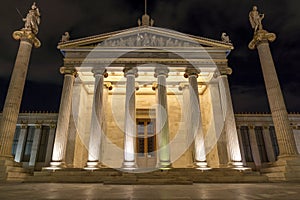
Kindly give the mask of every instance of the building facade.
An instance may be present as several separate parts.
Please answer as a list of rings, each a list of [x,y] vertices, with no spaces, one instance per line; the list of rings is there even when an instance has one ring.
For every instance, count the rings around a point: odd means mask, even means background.
[[[12,148],[12,154],[16,162],[21,162],[24,168],[33,168],[36,170],[41,170],[42,168],[50,166],[53,149],[58,113],[20,113]],[[277,160],[278,150],[277,140],[271,116],[270,114],[250,113],[245,114],[235,114],[235,118],[237,125],[237,129],[239,138],[239,142],[244,166],[250,167],[254,170],[258,170],[265,167],[269,164]],[[300,113],[289,114],[289,117],[297,145],[298,151],[300,153]],[[67,150],[67,162],[69,166],[74,165],[74,154],[70,155],[69,149],[74,148],[73,139],[70,135],[68,139]],[[146,120],[138,121],[137,126],[141,126],[141,122],[144,123],[151,124]],[[87,162],[87,153],[81,162],[83,163]],[[136,149],[145,147],[139,143]],[[149,146],[146,151],[151,150]],[[143,151],[141,148],[139,151]]]

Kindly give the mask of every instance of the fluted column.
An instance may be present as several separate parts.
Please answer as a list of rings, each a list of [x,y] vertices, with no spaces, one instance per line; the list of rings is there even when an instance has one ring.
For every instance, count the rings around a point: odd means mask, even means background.
[[[14,160],[17,162],[21,162],[24,151],[24,149],[26,141],[27,131],[28,125],[26,124],[22,124],[21,126],[20,135],[19,135],[17,147],[15,156]]]
[[[64,163],[65,153],[68,133],[68,129],[70,117],[72,98],[72,96],[74,80],[77,75],[77,71],[75,68],[71,67],[63,67],[59,69],[61,73],[64,74],[64,81],[61,100],[60,105],[58,120],[53,151],[52,158],[52,162],[50,163],[51,167],[63,167]]]
[[[190,102],[189,106],[190,106],[189,112],[190,110],[190,118],[191,120],[189,125],[190,129],[188,134],[193,138],[194,138],[194,163],[196,167],[206,167],[207,165],[206,160],[206,156],[203,131],[201,114],[199,97],[198,84],[197,79],[200,72],[198,69],[192,68],[187,68],[184,76],[189,79],[189,84]]]
[[[35,127],[33,142],[32,144],[30,157],[29,166],[30,167],[34,168],[37,160],[38,155],[39,147],[42,131],[42,125],[40,124],[36,124]]]
[[[135,155],[136,149],[136,109],[135,88],[135,79],[137,76],[137,72],[138,72],[136,67],[126,67],[124,70],[124,74],[127,80],[126,83],[126,90],[125,111],[125,125],[124,146],[124,159],[122,168],[125,169],[131,170],[136,168],[136,159]]]
[[[49,165],[51,161],[51,157],[53,149],[53,147],[55,136],[55,132],[56,124],[50,124],[50,128],[48,140],[47,145],[47,149],[45,159],[45,166],[49,166]]]
[[[101,140],[103,132],[103,126],[102,128],[103,122],[103,94],[104,78],[108,76],[106,69],[94,69],[93,71],[95,79],[94,91],[94,95],[92,111],[91,129],[90,136],[89,147],[89,151],[87,167],[90,168],[96,168],[101,167],[101,144],[102,140]]]
[[[29,30],[23,30],[19,31],[15,31],[13,34],[14,39],[20,40],[20,44],[13,71],[11,78],[9,87],[4,106],[2,118],[0,122],[0,157],[5,158],[12,158],[11,151],[18,116],[21,102],[29,63],[32,48],[33,44],[36,48],[40,47],[40,42],[33,33]]]
[[[249,48],[253,50],[257,48],[259,55],[266,88],[268,98],[273,121],[275,129],[278,142],[279,150],[279,157],[284,157],[297,156],[298,154],[296,145],[292,129],[289,122],[288,115],[283,97],[277,75],[273,60],[269,46],[269,41],[272,42],[276,39],[276,35],[274,33],[270,33],[264,30],[258,30],[254,35],[254,39],[249,43]]]
[[[250,144],[252,152],[252,156],[255,164],[256,170],[260,170],[261,166],[261,159],[258,147],[257,139],[256,138],[255,127],[251,125],[250,127],[249,125],[249,134]]]
[[[263,126],[263,136],[265,144],[265,146],[269,162],[275,162],[276,160],[275,152],[274,152],[271,136],[269,130],[269,126]]]
[[[194,151],[194,139],[192,135],[190,134],[191,132],[191,117],[190,112],[191,114],[190,107],[190,97],[189,84],[187,83],[183,83],[179,85],[179,90],[182,91],[183,101],[184,109],[182,109],[182,114],[184,122],[185,131],[186,137],[186,147],[184,148],[188,149],[188,155],[189,155],[186,160],[186,163],[187,167],[194,167],[194,162],[193,164],[194,157],[193,159]]]
[[[167,89],[166,80],[169,70],[167,67],[163,66],[158,66],[155,70],[155,76],[157,79],[157,100],[156,121],[156,132],[158,143],[158,152],[159,158],[157,165],[157,167],[162,168],[167,168],[171,166],[170,155],[169,134],[169,122],[168,115],[167,94]]]
[[[219,77],[219,84],[221,99],[223,114],[223,115],[225,122],[224,128],[226,132],[227,142],[227,146],[229,157],[229,164],[234,166],[234,167],[243,165],[242,160],[238,137],[237,132],[236,125],[233,108],[231,96],[229,86],[227,75],[227,74],[231,74],[231,70],[232,69],[228,68],[226,69],[221,71],[221,73]]]

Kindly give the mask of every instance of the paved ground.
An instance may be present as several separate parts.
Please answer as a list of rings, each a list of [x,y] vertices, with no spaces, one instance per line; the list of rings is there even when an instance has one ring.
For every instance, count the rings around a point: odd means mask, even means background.
[[[12,200],[23,199],[21,200],[57,199],[61,200],[68,199],[76,200],[105,199],[164,199],[168,200],[203,199],[228,199],[232,200],[236,199],[247,200],[257,200],[264,199],[275,200],[277,199],[300,200],[300,184],[205,184],[183,185],[162,185],[150,186],[144,185],[140,186],[136,185],[114,185],[92,184],[46,184],[0,184],[0,200]]]

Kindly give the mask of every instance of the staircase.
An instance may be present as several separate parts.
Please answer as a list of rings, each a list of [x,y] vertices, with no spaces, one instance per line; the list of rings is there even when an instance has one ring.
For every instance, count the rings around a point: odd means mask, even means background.
[[[8,158],[6,159],[0,160],[0,182],[24,182],[25,179],[30,175],[28,170],[27,170],[23,168],[21,163],[16,163],[12,158]]]
[[[31,176],[26,177],[25,182],[34,182],[73,183],[101,183],[105,184],[140,185],[169,185],[173,184],[180,185],[187,185],[195,183],[249,183],[268,182],[268,178],[258,172],[248,171],[240,171],[228,168],[213,169],[205,171],[189,168],[175,168],[168,170],[161,170],[145,173],[139,173],[123,172],[118,170],[107,168],[91,171],[87,171],[80,169],[64,169],[55,171],[43,170],[45,171],[36,172]]]

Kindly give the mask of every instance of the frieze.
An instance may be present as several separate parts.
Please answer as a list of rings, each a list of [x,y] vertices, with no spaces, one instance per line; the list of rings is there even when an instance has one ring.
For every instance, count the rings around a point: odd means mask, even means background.
[[[181,40],[177,38],[167,37],[162,36],[144,32],[146,33],[138,33],[138,34],[120,38],[116,38],[108,39],[99,44],[99,46],[106,47],[201,47],[200,43],[189,41]]]

